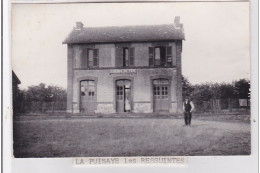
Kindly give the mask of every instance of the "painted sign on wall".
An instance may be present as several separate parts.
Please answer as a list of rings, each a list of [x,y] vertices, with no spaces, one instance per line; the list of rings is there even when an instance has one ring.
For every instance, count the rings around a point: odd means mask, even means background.
[[[137,72],[137,70],[135,69],[111,69],[110,72],[110,74],[136,74]]]

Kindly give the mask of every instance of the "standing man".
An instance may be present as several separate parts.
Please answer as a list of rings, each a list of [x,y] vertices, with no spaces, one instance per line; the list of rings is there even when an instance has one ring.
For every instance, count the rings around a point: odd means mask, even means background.
[[[191,126],[192,111],[193,111],[195,107],[194,106],[194,105],[191,100],[187,97],[186,97],[184,103],[183,102],[183,107],[184,115],[185,125],[188,126],[188,125]]]

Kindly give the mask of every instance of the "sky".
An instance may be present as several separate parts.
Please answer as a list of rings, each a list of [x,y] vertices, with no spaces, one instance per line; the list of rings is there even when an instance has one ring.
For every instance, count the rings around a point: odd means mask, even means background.
[[[32,85],[37,85],[41,83],[60,86],[66,89],[67,83],[67,45],[61,44],[65,39],[78,21],[82,21],[85,27],[106,26],[143,25],[168,24],[173,24],[175,16],[180,16],[181,23],[184,25],[185,41],[183,41],[182,64],[182,73],[193,84],[197,84],[209,82],[224,82],[228,83],[243,78],[250,79],[250,59],[249,2],[173,2],[171,3],[100,3],[56,4],[13,4],[11,14],[11,48],[12,68],[21,81],[20,88],[24,89]]]

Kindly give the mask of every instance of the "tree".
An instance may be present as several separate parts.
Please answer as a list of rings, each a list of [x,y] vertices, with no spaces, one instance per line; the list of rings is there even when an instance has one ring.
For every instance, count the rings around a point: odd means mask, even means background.
[[[195,105],[197,111],[198,110],[203,110],[204,108],[204,102],[206,101],[210,101],[211,98],[213,98],[213,94],[211,86],[211,84],[207,83],[206,84],[202,84],[196,85],[193,86],[194,89],[192,93],[191,92],[191,97]]]
[[[33,86],[29,86],[27,90],[24,90],[23,95],[23,103],[26,111],[34,111],[32,112],[39,110],[43,112],[47,109],[53,108],[52,109],[52,110],[56,109],[58,109],[55,105],[61,105],[66,102],[67,94],[66,95],[66,90],[60,87],[56,86],[46,86],[46,84],[42,83],[38,84],[40,85]]]
[[[183,98],[188,97],[190,97],[194,89],[192,85],[190,83],[186,77],[182,76],[182,94]]]
[[[250,81],[245,79],[240,79],[239,81],[235,81],[234,83],[235,97],[239,99],[249,99],[250,87]]]
[[[220,98],[222,99],[226,99],[233,98],[235,97],[234,86],[231,84],[222,83],[219,87],[220,94]]]
[[[46,84],[42,83],[40,83],[40,84],[36,86],[32,86],[28,87],[28,88],[25,92],[26,100],[29,101],[38,101],[51,102],[61,100],[65,100],[66,98],[66,90],[60,87],[56,86],[50,86],[46,87]]]
[[[25,96],[27,101],[45,101],[47,95],[46,90],[46,85],[43,83],[41,83],[37,86],[29,86],[27,90],[25,92]]]

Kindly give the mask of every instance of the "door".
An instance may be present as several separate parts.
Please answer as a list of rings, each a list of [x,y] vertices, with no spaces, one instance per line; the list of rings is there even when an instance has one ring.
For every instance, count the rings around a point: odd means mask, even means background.
[[[85,81],[81,81],[81,112],[84,113],[94,113],[94,112],[96,109],[96,85],[95,81],[91,80],[87,80]]]
[[[116,83],[116,111],[120,113],[125,112],[130,112],[131,110],[131,81],[129,80],[117,80]]]
[[[164,111],[168,112],[169,110],[169,80],[163,79],[157,79],[153,81],[153,92],[154,108],[154,112],[164,112]]]

